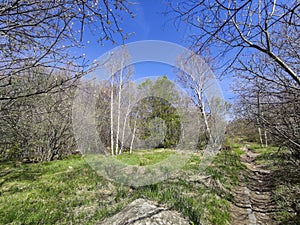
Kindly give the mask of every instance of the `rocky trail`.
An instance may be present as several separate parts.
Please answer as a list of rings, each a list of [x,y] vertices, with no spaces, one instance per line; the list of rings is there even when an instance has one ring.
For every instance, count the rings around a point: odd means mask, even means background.
[[[231,191],[234,198],[230,207],[231,221],[230,225],[270,225],[277,224],[274,218],[277,209],[275,204],[272,200],[272,191],[274,190],[275,186],[273,175],[273,171],[270,171],[264,163],[259,162],[258,157],[261,155],[245,147],[241,149],[245,152],[241,157],[241,162],[247,167],[238,174],[239,184]],[[188,219],[178,212],[171,210],[165,206],[151,201],[147,199],[137,199],[121,210],[118,214],[106,219],[99,223],[104,225],[109,224],[133,224],[137,225],[144,224],[190,224]],[[202,177],[197,176],[187,176],[187,174],[182,174],[181,177],[185,177],[188,182],[191,182],[195,185],[210,187],[209,176]]]
[[[233,192],[234,200],[231,209],[232,225],[256,225],[260,224],[265,225],[269,225],[276,224],[273,218],[276,211],[275,205],[272,201],[271,194],[274,187],[272,183],[272,173],[270,170],[266,169],[264,165],[260,165],[257,161],[259,154],[254,152],[250,150],[245,146],[242,150],[246,152],[241,156],[241,162],[246,165],[247,169],[241,172],[239,176],[239,185],[234,188]]]

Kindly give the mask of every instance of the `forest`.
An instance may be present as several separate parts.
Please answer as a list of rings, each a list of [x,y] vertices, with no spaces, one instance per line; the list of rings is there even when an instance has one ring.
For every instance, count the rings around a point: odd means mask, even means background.
[[[147,22],[139,21],[141,8],[150,3],[142,0],[134,2],[123,0],[78,1],[62,0],[29,1],[7,0],[0,3],[0,224],[148,224],[231,224],[300,224],[300,31],[300,4],[298,0],[286,1],[280,0],[240,1],[216,0],[198,1],[194,0],[156,1],[151,2],[152,9],[166,19],[165,25],[179,32],[181,40],[175,45],[167,38],[151,41],[135,38],[139,31],[138,24],[145,27]],[[146,54],[157,47],[161,52],[155,52],[153,57],[159,62],[172,62],[168,71],[161,74],[158,65],[156,74],[143,76],[135,64],[146,63]],[[93,35],[93,48],[103,49],[102,56],[92,61],[89,56],[87,39]],[[230,84],[231,98],[221,92],[225,81]],[[144,205],[151,204],[147,212],[141,212],[141,206],[134,206],[142,199]],[[136,31],[126,30],[128,23],[136,24]],[[143,70],[155,71],[155,66],[145,64]],[[171,218],[176,215],[181,217],[174,222]],[[181,35],[180,30],[185,30],[185,35]]]

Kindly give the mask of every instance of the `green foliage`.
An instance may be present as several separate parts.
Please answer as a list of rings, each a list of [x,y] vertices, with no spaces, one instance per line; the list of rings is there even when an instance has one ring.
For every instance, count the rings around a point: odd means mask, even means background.
[[[207,145],[209,141],[209,137],[206,131],[202,131],[204,132],[200,133],[197,146],[199,150],[200,149],[204,149]]]
[[[33,224],[41,223],[46,224],[96,224],[102,219],[112,216],[133,200],[139,198],[145,198],[156,201],[181,213],[188,218],[192,224],[230,224],[229,203],[233,198],[230,191],[239,183],[238,175],[247,167],[240,162],[240,156],[245,152],[240,148],[245,145],[237,143],[238,139],[231,142],[233,148],[220,151],[203,173],[199,173],[199,167],[204,158],[201,152],[193,153],[183,169],[178,172],[178,176],[158,183],[136,188],[127,187],[98,176],[80,156],[75,155],[62,160],[37,164],[7,163],[0,163],[0,224],[14,223]],[[274,147],[262,148],[256,143],[246,143],[248,148],[261,154],[260,160],[273,168],[275,177],[274,181],[276,189],[273,193],[273,197],[280,209],[276,215],[277,221],[286,224],[297,224],[299,220],[295,213],[299,206],[299,199],[297,195],[299,188],[298,170],[293,165],[286,156],[290,151],[280,150]],[[143,166],[152,165],[162,161],[172,154],[177,154],[170,149],[135,150],[132,155],[126,152],[121,155],[112,156],[126,164]]]
[[[0,154],[0,161],[9,160],[16,160],[20,159],[21,155],[22,157],[22,152],[20,148],[19,149],[19,145],[17,142],[16,144],[8,146],[5,150],[3,147],[2,154]]]
[[[290,181],[286,183],[277,186],[276,190],[273,197],[275,200],[280,210],[277,214],[277,215],[276,219],[282,223],[280,224],[286,224],[291,225],[296,224],[300,224],[300,217],[299,213],[300,209],[300,201],[299,197],[300,189],[300,184],[299,179],[297,180],[294,178],[292,182]],[[287,176],[291,177],[291,174]]]
[[[136,129],[137,131],[136,136],[143,140],[148,140],[155,143],[158,148],[168,148],[173,147],[177,145],[179,141],[181,133],[181,126],[180,117],[175,107],[169,102],[177,97],[176,93],[177,93],[173,83],[165,76],[163,76],[154,81],[147,80],[140,84],[138,88],[142,91],[146,92],[148,96],[140,100],[131,112],[130,117],[130,123],[132,131],[135,123],[137,125]]]
[[[163,134],[164,138],[158,145],[157,147],[163,147],[167,148],[171,147],[176,146],[179,140],[180,136],[180,130],[181,126],[180,122],[180,118],[175,108],[169,103],[165,100],[161,98],[155,97],[149,97],[142,99],[134,109],[132,114],[138,114],[138,119],[139,121],[137,129],[139,138],[144,139],[150,138],[153,139],[156,135]],[[159,124],[160,120],[157,119],[162,119],[162,124]],[[158,138],[159,141],[159,135]]]

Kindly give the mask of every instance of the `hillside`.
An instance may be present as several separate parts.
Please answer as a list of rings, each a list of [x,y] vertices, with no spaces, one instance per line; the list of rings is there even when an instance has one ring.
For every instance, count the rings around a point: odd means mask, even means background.
[[[299,208],[299,180],[296,170],[288,173],[278,170],[280,165],[269,164],[275,160],[275,155],[271,149],[262,149],[254,144],[248,144],[246,149],[243,145],[235,144],[233,150],[222,151],[215,158],[213,164],[205,169],[205,174],[199,174],[199,165],[202,157],[200,153],[194,153],[184,168],[177,172],[176,176],[162,182],[141,187],[131,187],[119,184],[97,175],[81,156],[74,156],[68,159],[37,164],[28,164],[16,162],[1,163],[0,198],[0,224],[96,224],[114,215],[127,205],[137,199],[142,198],[147,199],[174,211],[178,212],[189,221],[194,224],[241,224],[241,219],[251,222],[245,224],[277,224],[281,221],[285,225],[289,220],[291,225],[299,222],[299,215],[290,208],[285,200],[290,194],[294,197],[293,201]],[[154,153],[165,158],[164,151]],[[292,185],[294,193],[287,192]],[[148,155],[148,164],[153,163]]]

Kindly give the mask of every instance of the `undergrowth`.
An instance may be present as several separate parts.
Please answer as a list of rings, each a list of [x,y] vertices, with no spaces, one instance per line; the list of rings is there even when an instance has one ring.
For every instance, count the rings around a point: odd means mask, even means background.
[[[194,224],[230,224],[229,206],[228,201],[232,198],[228,191],[237,181],[236,176],[243,167],[239,160],[240,151],[239,146],[235,146],[233,150],[220,152],[214,159],[212,164],[206,168],[204,174],[200,174],[198,169],[202,159],[202,153],[194,153],[183,169],[178,172],[179,176],[171,178],[162,182],[137,188],[130,187],[115,183],[97,175],[81,156],[74,156],[64,160],[34,164],[27,164],[12,162],[0,163],[0,224],[94,224],[105,218],[114,215],[130,202],[138,198],[145,198],[156,201],[180,212]],[[138,165],[142,166],[154,164],[164,159],[173,152],[168,149],[166,151],[160,150],[153,153],[147,152],[130,155],[126,154],[117,158],[130,165]],[[196,177],[196,181],[189,180],[190,175]]]

